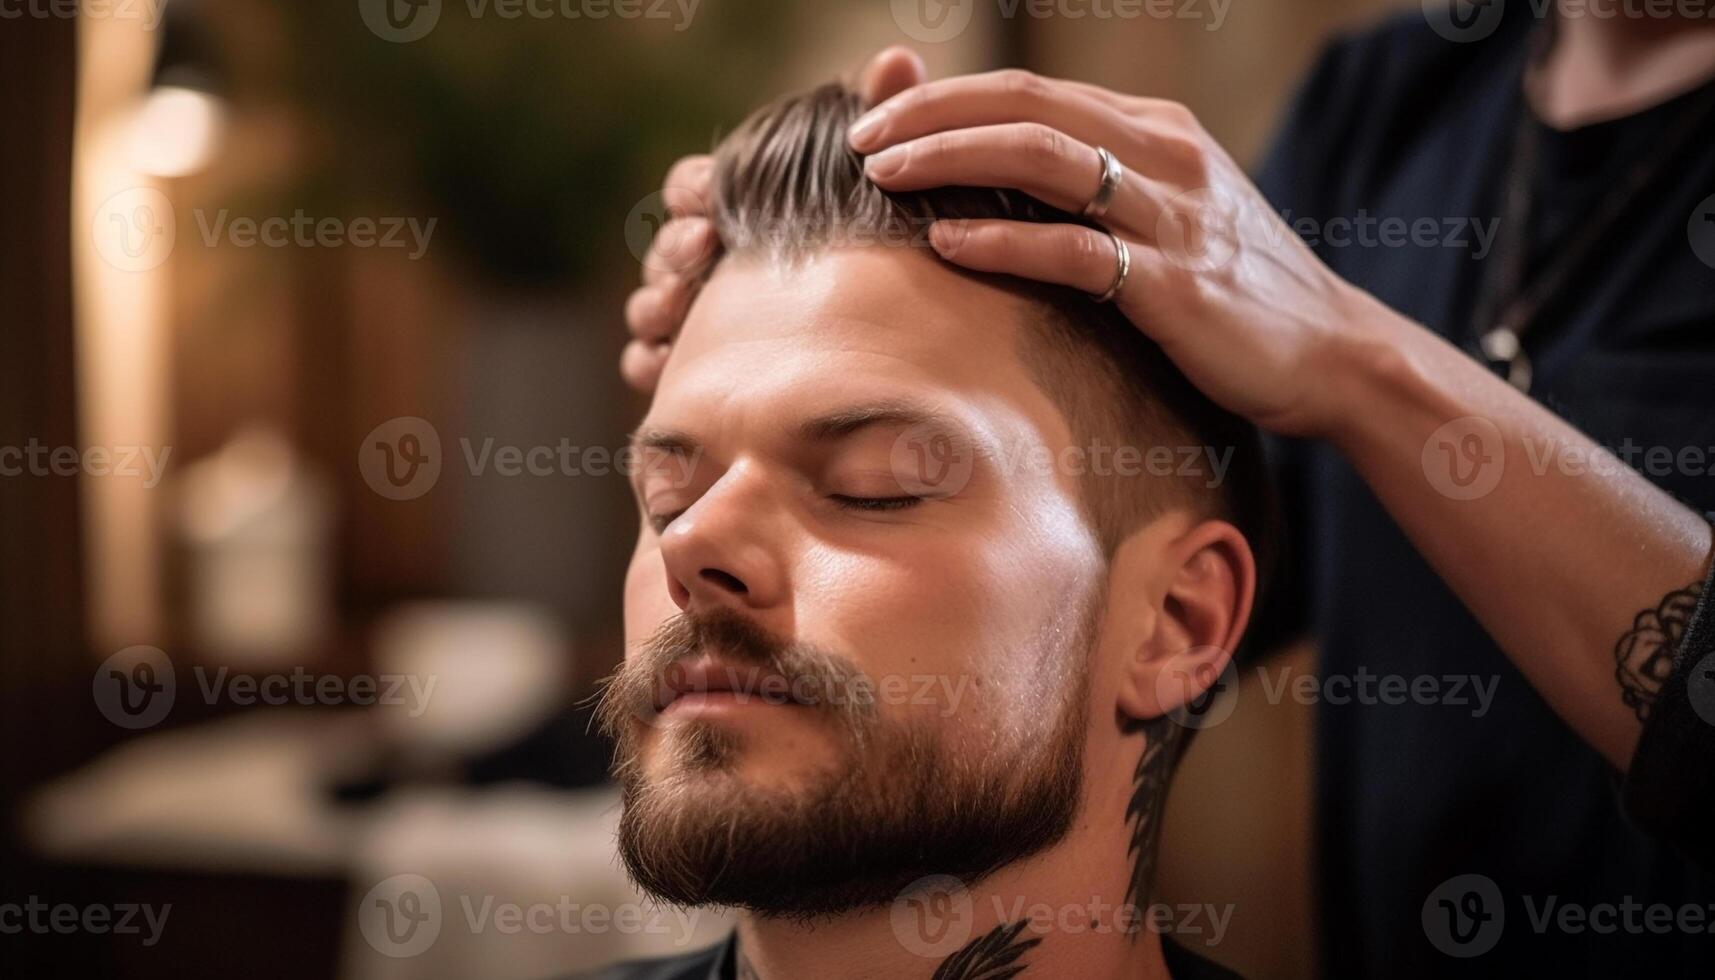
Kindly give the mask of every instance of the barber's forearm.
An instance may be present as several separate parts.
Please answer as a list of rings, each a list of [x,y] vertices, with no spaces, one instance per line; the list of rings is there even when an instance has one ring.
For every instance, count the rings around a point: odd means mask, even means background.
[[[1666,598],[1702,583],[1710,548],[1709,524],[1569,425],[1434,334],[1366,297],[1367,341],[1349,353],[1340,383],[1348,406],[1326,435],[1347,457],[1426,558],[1556,711],[1619,769],[1627,768],[1642,725],[1636,704],[1651,697],[1660,681],[1616,676],[1622,658],[1641,671],[1657,636],[1654,615],[1645,615],[1641,635],[1632,636],[1641,613],[1654,613]],[[1473,420],[1444,429],[1457,418]]]

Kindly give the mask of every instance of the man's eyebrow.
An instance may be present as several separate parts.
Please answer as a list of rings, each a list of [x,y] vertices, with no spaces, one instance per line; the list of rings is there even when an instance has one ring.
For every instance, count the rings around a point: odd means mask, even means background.
[[[890,401],[843,408],[808,419],[798,426],[798,436],[807,441],[831,441],[847,437],[863,429],[878,426],[909,428],[920,426],[970,440],[966,428],[949,416],[910,402]]]
[[[628,441],[633,452],[649,450],[677,455],[695,455],[701,451],[701,445],[691,434],[678,430],[644,425],[635,430],[629,437]]]
[[[799,439],[811,442],[827,442],[840,440],[868,428],[880,426],[903,428],[923,427],[933,434],[943,434],[975,449],[980,448],[971,432],[953,417],[916,403],[907,401],[886,401],[846,407],[815,416],[797,424],[795,434]],[[631,433],[628,442],[633,451],[663,453],[679,456],[697,456],[703,451],[702,442],[684,430],[645,425]]]

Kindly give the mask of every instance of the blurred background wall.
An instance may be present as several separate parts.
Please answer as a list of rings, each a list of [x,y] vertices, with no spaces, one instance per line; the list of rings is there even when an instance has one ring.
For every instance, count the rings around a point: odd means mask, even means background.
[[[677,155],[706,148],[758,101],[850,71],[885,43],[912,43],[937,75],[1015,65],[1186,102],[1241,161],[1255,162],[1291,89],[1328,33],[1385,13],[1383,0],[1181,0],[1165,5],[1062,4],[1049,17],[1003,2],[712,0],[519,4],[505,0],[115,0],[39,5],[0,22],[4,237],[0,242],[0,431],[22,470],[0,478],[0,636],[4,641],[5,894],[79,905],[172,906],[157,937],[0,936],[20,969],[107,976],[540,976],[716,938],[722,923],[649,919],[661,929],[443,930],[419,949],[375,916],[436,900],[451,924],[476,905],[635,904],[613,864],[606,747],[587,732],[587,696],[620,657],[619,584],[636,525],[627,487],[610,462],[645,405],[618,381],[622,302],[663,209],[654,189]],[[1314,975],[1308,942],[1306,708],[1243,698],[1234,721],[1199,738],[1174,793],[1164,865],[1166,899],[1232,904],[1230,934],[1210,954],[1263,978]],[[508,476],[508,460],[541,446],[578,470]]]

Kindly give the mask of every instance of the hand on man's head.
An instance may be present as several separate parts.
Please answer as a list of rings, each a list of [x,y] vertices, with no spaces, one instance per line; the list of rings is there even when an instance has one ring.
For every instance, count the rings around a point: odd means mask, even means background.
[[[706,153],[683,157],[669,169],[661,194],[670,214],[643,259],[642,285],[631,293],[625,308],[625,319],[632,338],[622,353],[620,368],[626,382],[641,392],[653,392],[695,292],[698,271],[719,246],[707,213],[707,203],[712,190],[712,157]],[[922,60],[907,47],[888,47],[871,58],[862,71],[858,88],[870,107],[928,78]]]

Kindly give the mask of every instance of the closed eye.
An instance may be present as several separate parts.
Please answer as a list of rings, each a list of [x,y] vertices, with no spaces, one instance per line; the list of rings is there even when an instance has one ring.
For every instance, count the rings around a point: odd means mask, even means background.
[[[840,506],[856,510],[870,511],[874,512],[900,510],[915,506],[924,502],[925,498],[912,495],[884,497],[862,497],[839,494],[831,494],[830,499]]]

